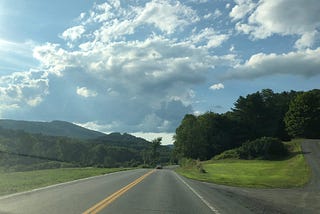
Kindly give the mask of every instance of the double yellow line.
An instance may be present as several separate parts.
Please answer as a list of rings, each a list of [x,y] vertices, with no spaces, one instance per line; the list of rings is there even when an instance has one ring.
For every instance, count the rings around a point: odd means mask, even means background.
[[[82,213],[85,214],[95,214],[99,212],[110,204],[126,192],[139,183],[143,180],[148,176],[154,172],[156,170],[152,170],[137,179],[131,183],[114,193],[98,203],[84,212]]]

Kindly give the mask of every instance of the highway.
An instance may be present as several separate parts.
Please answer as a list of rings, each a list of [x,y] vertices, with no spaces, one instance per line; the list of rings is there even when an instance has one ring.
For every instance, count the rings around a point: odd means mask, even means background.
[[[127,171],[119,172],[63,184],[24,193],[7,196],[0,198],[0,213],[7,214],[27,214],[44,213],[48,214],[75,213],[98,213],[89,209],[110,196],[116,194],[112,201],[107,201],[107,205],[99,213],[178,213],[184,214],[191,213],[232,213],[236,210],[240,213],[250,213],[250,211],[239,203],[225,196],[215,189],[209,188],[203,183],[189,180],[181,177],[173,171],[169,169],[154,170],[146,169],[139,169]],[[128,186],[124,193],[119,194],[119,190]],[[137,183],[132,183],[140,178]],[[146,176],[141,178],[144,174]]]
[[[268,213],[319,213],[320,207],[320,140],[306,140],[302,145],[303,152],[313,173],[310,181],[305,187],[289,189],[257,189],[232,187],[190,180],[180,176],[170,169],[140,169],[118,172],[80,180],[56,185],[23,193],[0,197],[0,214],[59,214],[63,213],[72,214],[115,213],[119,214],[170,213],[192,214],[197,213],[233,214]]]

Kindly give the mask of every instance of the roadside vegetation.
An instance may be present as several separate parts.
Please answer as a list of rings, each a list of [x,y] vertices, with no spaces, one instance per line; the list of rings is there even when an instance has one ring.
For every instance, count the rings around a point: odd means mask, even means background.
[[[174,146],[174,152],[176,159],[187,158],[204,160],[208,160],[224,151],[237,148],[248,142],[264,137],[269,137],[276,138],[282,141],[288,141],[293,138],[320,138],[320,90],[316,89],[306,92],[298,92],[292,91],[288,92],[276,93],[269,89],[265,89],[260,92],[250,94],[245,97],[240,96],[231,111],[222,114],[218,114],[213,112],[207,112],[201,115],[186,114],[180,125],[176,130]]]
[[[310,177],[310,171],[301,152],[300,141],[290,139],[307,138],[320,138],[320,90],[316,89],[305,92],[295,92],[295,91],[276,93],[269,89],[265,89],[260,92],[250,94],[245,97],[240,96],[231,111],[221,114],[207,112],[201,115],[186,114],[176,131],[174,149],[175,158],[180,161],[181,168],[177,169],[178,173],[190,178],[221,184],[236,186],[268,188],[283,188],[303,186]]]
[[[88,167],[111,168],[122,167],[155,166],[157,162],[166,163],[170,161],[171,148],[161,145],[161,138],[157,138],[153,142],[149,142],[141,138],[137,138],[128,134],[113,133],[105,136],[92,139],[81,139],[58,136],[49,136],[41,134],[29,133],[22,130],[13,130],[0,127],[0,168],[6,171],[25,171],[45,169],[79,167]]]
[[[267,188],[282,188],[301,187],[307,183],[311,174],[310,169],[307,164],[301,151],[300,144],[302,140],[293,140],[284,144],[290,150],[286,158],[275,160],[270,160],[254,159],[250,160],[236,159],[221,159],[221,155],[216,157],[211,160],[202,162],[189,159],[184,159],[182,162],[181,167],[175,170],[180,174],[189,178],[209,182],[226,185],[244,187]]]
[[[34,189],[60,183],[94,176],[101,175],[114,172],[127,170],[131,168],[61,168],[59,169],[55,169],[39,170],[20,172],[6,172],[0,171],[0,195],[3,195],[20,192]]]

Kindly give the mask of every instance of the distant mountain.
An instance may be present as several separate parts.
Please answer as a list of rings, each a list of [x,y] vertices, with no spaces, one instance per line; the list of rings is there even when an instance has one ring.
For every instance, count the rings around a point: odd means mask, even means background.
[[[127,133],[123,133],[123,134],[117,132],[113,132],[115,133],[108,134],[101,137],[90,140],[91,143],[100,143],[111,146],[118,146],[122,147],[139,149],[143,148],[147,148],[151,145],[150,142],[142,138],[131,135]]]
[[[118,144],[130,142],[128,143],[135,143],[150,144],[150,142],[142,138],[131,135],[127,133],[124,133],[122,134],[118,132],[114,132],[114,133],[107,134],[103,136],[96,139],[95,140],[102,142],[114,143]]]
[[[40,134],[52,136],[61,136],[80,139],[92,139],[102,137],[106,135],[103,133],[87,129],[69,122],[62,121],[42,122],[27,121],[7,120],[0,120],[0,127],[5,129],[18,130],[22,130],[28,133],[36,134]]]

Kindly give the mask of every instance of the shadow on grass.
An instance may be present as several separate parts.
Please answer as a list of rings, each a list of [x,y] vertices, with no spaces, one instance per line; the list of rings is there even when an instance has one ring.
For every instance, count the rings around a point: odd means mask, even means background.
[[[277,160],[281,161],[284,160],[288,160],[298,155],[302,155],[300,154],[304,155],[312,153],[308,151],[299,151],[295,152],[291,152],[286,156],[281,158],[275,159],[272,160]]]

